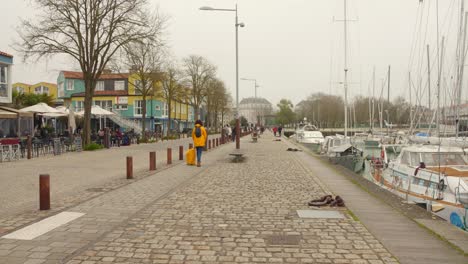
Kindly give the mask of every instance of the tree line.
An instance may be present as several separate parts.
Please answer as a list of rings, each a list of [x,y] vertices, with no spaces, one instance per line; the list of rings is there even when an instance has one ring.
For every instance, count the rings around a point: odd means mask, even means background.
[[[321,128],[339,128],[344,127],[344,101],[341,96],[325,94],[326,93],[314,93],[304,100],[300,102],[295,106],[288,99],[282,99],[278,105],[279,110],[276,116],[278,124],[292,124],[306,121],[315,125]],[[352,99],[348,104],[348,125],[351,127],[370,127],[371,123],[375,127],[380,127],[380,121],[402,125],[410,124],[410,105],[404,97],[398,97],[390,102],[386,100],[359,95]]]
[[[158,10],[151,11],[149,0],[34,0],[38,13],[35,19],[22,19],[18,32],[21,39],[15,44],[26,60],[34,60],[59,54],[64,54],[76,62],[82,72],[85,85],[83,139],[84,144],[90,144],[91,126],[91,106],[97,82],[104,72],[113,68],[137,74],[138,82],[128,84],[143,97],[142,114],[143,137],[146,129],[146,97],[151,96],[162,96],[168,104],[169,124],[172,118],[171,111],[173,102],[187,103],[194,108],[195,118],[199,118],[201,104],[207,104],[209,114],[208,123],[214,125],[218,125],[219,116],[223,117],[229,110],[230,97],[223,82],[216,77],[216,67],[202,56],[192,55],[179,60],[170,55],[165,36],[168,19]]]

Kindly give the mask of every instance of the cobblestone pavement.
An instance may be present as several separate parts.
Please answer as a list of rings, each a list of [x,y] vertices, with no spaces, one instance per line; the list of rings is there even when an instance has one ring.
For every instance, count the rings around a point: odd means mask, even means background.
[[[125,178],[125,156],[133,156],[135,175],[136,179],[148,176],[148,156],[150,151],[157,151],[158,168],[166,167],[166,152],[168,147],[172,148],[174,164],[178,164],[178,148],[180,144],[186,150],[191,139],[182,139],[180,140],[159,142],[152,144],[145,144],[135,145],[94,152],[68,153],[61,156],[50,156],[29,160],[23,160],[15,162],[0,163],[0,180],[1,184],[0,190],[0,235],[27,224],[67,208],[98,196],[105,192],[118,188],[129,183]],[[38,191],[39,177],[40,173],[48,173],[51,177],[51,190],[52,210],[48,211],[38,212]]]
[[[244,163],[230,163],[223,155],[228,155],[220,151],[220,160],[211,164],[196,178],[146,206],[127,221],[103,235],[100,239],[72,257],[66,264],[129,263],[357,263],[379,264],[386,263],[398,262],[364,226],[347,215],[344,208],[336,209],[348,216],[344,219],[307,219],[298,217],[296,210],[307,209],[307,201],[328,193],[312,174],[307,172],[299,160],[293,157],[294,153],[286,152],[286,145],[281,142],[275,142],[272,137],[264,136],[256,144],[243,142],[242,147],[248,157]],[[141,192],[141,198],[145,197],[145,191],[137,188],[136,184],[130,191]],[[118,214],[118,210],[109,208],[108,214]]]
[[[34,239],[29,241],[0,238],[0,263],[10,264],[23,263],[29,264],[38,263],[62,263],[84,248],[96,242],[101,240],[102,236],[113,230],[120,225],[126,226],[129,218],[176,187],[186,182],[201,172],[201,168],[191,167],[180,164],[148,176],[88,200],[77,206],[69,208],[67,211],[84,213],[85,215],[71,222]],[[205,155],[207,165],[215,161],[216,155],[227,156],[227,152],[232,151],[233,145],[231,144],[210,152]]]

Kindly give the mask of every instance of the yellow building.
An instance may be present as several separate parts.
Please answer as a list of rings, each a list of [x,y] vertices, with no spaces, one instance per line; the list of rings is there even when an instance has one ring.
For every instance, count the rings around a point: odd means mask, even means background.
[[[30,94],[46,94],[53,97],[54,100],[57,101],[58,97],[57,98],[58,93],[56,84],[45,82],[39,82],[41,83],[33,84],[34,85],[23,83],[15,83],[11,86],[13,86],[13,91],[15,91],[19,93]]]

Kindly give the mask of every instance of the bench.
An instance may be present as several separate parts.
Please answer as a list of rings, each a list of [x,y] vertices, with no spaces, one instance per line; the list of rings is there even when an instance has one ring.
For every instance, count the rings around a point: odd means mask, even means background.
[[[235,152],[230,154],[229,155],[234,157],[233,162],[238,163],[236,162],[241,162],[243,160],[244,156],[244,154],[242,152],[238,151]]]

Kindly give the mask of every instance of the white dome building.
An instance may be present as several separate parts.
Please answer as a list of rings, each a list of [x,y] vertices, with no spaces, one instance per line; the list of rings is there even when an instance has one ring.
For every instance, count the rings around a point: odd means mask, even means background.
[[[269,101],[264,98],[256,97],[258,98],[252,97],[248,98],[243,98],[239,104],[239,115],[245,117],[250,124],[257,124],[258,121],[260,125],[265,125],[265,117],[271,114],[273,109],[272,105]]]

